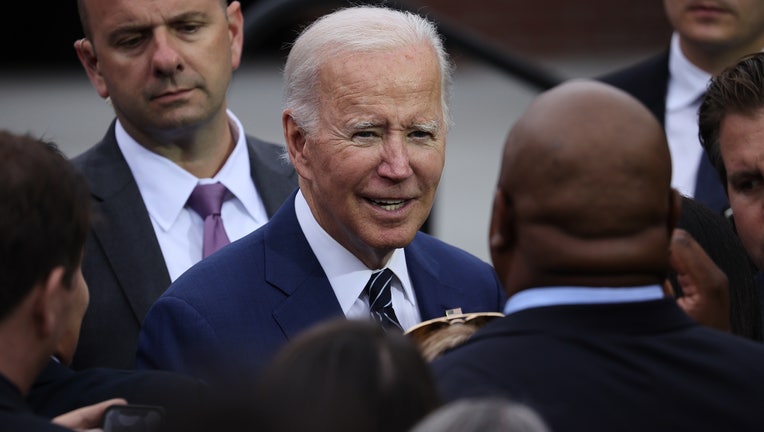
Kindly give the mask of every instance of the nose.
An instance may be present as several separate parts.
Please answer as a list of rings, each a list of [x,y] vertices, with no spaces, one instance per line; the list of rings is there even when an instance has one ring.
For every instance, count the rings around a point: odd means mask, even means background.
[[[385,140],[382,147],[382,160],[378,168],[378,172],[380,176],[396,180],[402,180],[411,176],[414,173],[411,167],[409,154],[405,138],[396,133],[388,136]]]
[[[170,76],[178,72],[183,70],[183,65],[182,58],[175,44],[177,42],[167,30],[160,28],[154,32],[154,41],[153,39],[154,49],[152,59],[152,63],[155,74],[162,76]]]

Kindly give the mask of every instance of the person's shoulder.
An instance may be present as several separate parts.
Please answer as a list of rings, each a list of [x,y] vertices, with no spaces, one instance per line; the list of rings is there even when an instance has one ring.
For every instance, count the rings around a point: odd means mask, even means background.
[[[72,432],[72,430],[53,423],[48,419],[28,412],[16,412],[0,411],[0,430],[5,431],[43,432]]]
[[[431,235],[420,231],[416,235],[414,239],[406,249],[432,255],[437,255],[438,258],[444,260],[443,262],[453,261],[454,263],[458,263],[472,265],[476,265],[480,267],[486,266],[490,267],[491,265],[470,252],[454,245],[450,244]]]
[[[212,295],[217,295],[221,293],[216,289],[209,289],[213,287],[220,287],[230,291],[247,284],[251,284],[262,278],[263,269],[264,239],[264,232],[267,228],[267,223],[256,230],[240,239],[233,242],[206,258],[196,263],[178,277],[162,295],[160,299],[168,297],[176,297],[191,300],[198,297],[200,301],[207,299]]]
[[[284,145],[264,140],[251,135],[247,134],[246,139],[247,146],[250,151],[261,157],[271,157],[276,156],[280,157],[286,153],[286,148]]]
[[[655,54],[624,67],[608,72],[596,77],[596,80],[621,88],[628,87],[632,82],[653,81],[656,75],[668,77],[668,49],[657,54]]]

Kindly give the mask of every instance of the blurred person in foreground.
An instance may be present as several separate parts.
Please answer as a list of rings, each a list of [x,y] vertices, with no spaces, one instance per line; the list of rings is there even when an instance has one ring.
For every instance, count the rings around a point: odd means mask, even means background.
[[[693,197],[720,214],[730,207],[723,187],[698,142],[698,109],[710,78],[734,63],[743,56],[764,49],[764,2],[757,0],[663,0],[664,10],[673,30],[668,49],[639,63],[600,77],[603,81],[625,90],[646,105],[665,127],[672,159],[672,185],[682,194]]]
[[[389,332],[374,323],[364,320],[348,320],[339,318],[321,323],[304,332],[283,347],[264,370],[254,392],[254,399],[247,398],[248,415],[254,412],[256,430],[264,432],[286,432],[307,430],[333,432],[407,432],[414,424],[441,404],[426,362],[411,339],[398,332]]]
[[[0,428],[4,431],[64,431],[66,427],[74,429],[88,429],[100,427],[104,412],[110,405],[126,403],[124,399],[111,399],[52,420],[35,414],[25,400],[36,378],[54,354],[65,358],[73,352],[81,320],[88,303],[88,289],[81,272],[82,252],[90,222],[89,198],[87,185],[55,147],[31,137],[0,131],[0,345],[4,347],[0,352]]]
[[[486,398],[463,399],[450,402],[440,407],[426,416],[412,428],[409,432],[551,432],[541,417],[532,409],[522,404],[500,397],[484,397]]]
[[[557,432],[601,430],[638,431],[717,430],[760,431],[764,413],[750,408],[764,403],[764,345],[705,326],[691,319],[676,302],[682,301],[691,313],[696,293],[704,293],[707,283],[724,285],[726,277],[686,232],[675,228],[681,205],[680,195],[671,186],[671,160],[664,132],[655,117],[632,96],[604,83],[575,79],[541,94],[511,129],[507,137],[490,226],[491,258],[508,295],[503,317],[490,322],[463,344],[430,363],[443,399],[501,395],[529,405]],[[664,297],[663,285],[671,265],[678,270],[685,298]]]
[[[108,100],[116,117],[101,141],[73,161],[89,181],[96,218],[86,246],[82,272],[91,289],[91,302],[83,323],[79,344],[72,365],[75,369],[102,366],[133,369],[140,326],[151,304],[181,273],[223,244],[240,238],[264,224],[296,187],[297,180],[293,168],[283,161],[284,147],[249,136],[238,118],[227,107],[226,95],[233,72],[240,64],[243,40],[243,19],[240,2],[220,0],[78,0],[78,9],[85,38],[75,42],[76,53],[98,95]],[[224,225],[219,244],[204,239],[208,218]],[[207,190],[223,202],[207,207],[208,217],[198,204]]]
[[[465,312],[500,311],[505,298],[492,266],[472,255],[418,231],[429,215],[445,161],[446,135],[449,127],[448,92],[452,69],[434,24],[419,15],[380,7],[361,6],[341,9],[320,18],[304,30],[292,46],[285,67],[285,109],[282,116],[289,157],[299,176],[299,188],[264,227],[191,268],[168,289],[149,311],[139,340],[138,367],[178,370],[201,376],[244,369],[257,370],[279,347],[314,324],[336,316],[369,320],[370,316],[397,332],[460,307]]]

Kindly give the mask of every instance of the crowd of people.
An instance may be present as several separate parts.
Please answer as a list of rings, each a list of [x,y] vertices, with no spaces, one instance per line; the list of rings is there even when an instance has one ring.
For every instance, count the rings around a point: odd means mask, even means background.
[[[431,211],[445,163],[453,66],[435,23],[423,16],[385,6],[349,6],[327,13],[303,29],[291,46],[284,68],[283,146],[253,137],[226,104],[227,86],[243,55],[242,5],[224,0],[77,0],[84,35],[73,46],[96,92],[111,103],[115,116],[103,139],[81,155],[68,160],[51,141],[0,130],[0,345],[0,431],[198,431],[214,430],[443,432],[452,431],[754,431],[764,426],[764,352],[759,270],[764,267],[764,10],[753,0],[711,4],[663,0],[675,32],[668,51],[642,65],[595,79],[572,79],[540,94],[508,130],[492,207],[489,263],[421,231]]]

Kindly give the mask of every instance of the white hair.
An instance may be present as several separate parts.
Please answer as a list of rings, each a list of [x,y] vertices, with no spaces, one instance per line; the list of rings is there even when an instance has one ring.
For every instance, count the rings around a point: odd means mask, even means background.
[[[318,99],[317,82],[319,69],[323,62],[344,53],[372,51],[426,43],[431,45],[437,57],[440,68],[442,110],[447,127],[452,123],[448,107],[453,68],[434,23],[414,13],[374,6],[356,6],[337,10],[318,19],[303,30],[292,46],[284,70],[284,108],[292,111],[292,117],[300,129],[309,134],[315,134],[318,122]]]

